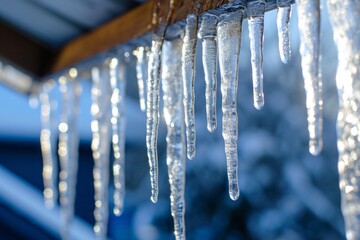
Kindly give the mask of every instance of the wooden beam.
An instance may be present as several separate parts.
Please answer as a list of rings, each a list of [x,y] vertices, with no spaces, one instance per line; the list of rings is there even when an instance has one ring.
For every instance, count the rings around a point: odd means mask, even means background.
[[[58,50],[49,48],[28,37],[0,22],[0,57],[4,58],[37,77],[42,78],[54,74],[90,58],[100,53],[105,52],[119,45],[144,35],[155,30],[152,21],[153,7],[157,0],[150,0],[127,13],[114,19],[90,32],[81,36],[70,42]],[[170,18],[170,23],[174,23],[186,18],[187,14],[191,12],[194,0],[175,0],[175,9],[173,14]],[[230,0],[203,0],[200,9],[200,13],[220,6]],[[161,9],[158,18],[164,18],[167,13],[167,8],[168,0],[162,0]],[[276,7],[276,0],[267,0],[267,11]]]
[[[65,46],[60,52],[51,70],[52,73],[60,71],[74,64],[89,58],[97,54],[108,50],[120,44],[139,37],[153,30],[152,17],[153,7],[156,1],[152,0],[143,4],[126,14],[119,17],[87,34],[76,39]],[[184,19],[191,10],[192,2],[194,0],[184,0],[181,5],[177,5],[174,15],[171,18],[171,23]],[[217,7],[227,1],[225,0],[205,0],[201,7],[200,12]],[[180,3],[182,1],[175,1]]]
[[[39,77],[48,74],[51,66],[56,56],[55,51],[26,36],[5,23],[0,21],[0,57],[5,59],[18,67],[34,76]]]

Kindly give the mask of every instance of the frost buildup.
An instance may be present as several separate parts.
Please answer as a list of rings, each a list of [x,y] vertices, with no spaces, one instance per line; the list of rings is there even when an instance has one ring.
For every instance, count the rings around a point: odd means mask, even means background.
[[[291,0],[277,0],[278,13],[277,14],[277,22],[279,51],[281,60],[283,63],[287,63],[290,61],[291,57],[291,46],[290,41],[289,28],[291,16],[291,4],[295,1]]]
[[[51,93],[53,89],[54,85],[54,81],[48,81],[42,86],[42,90],[39,97],[41,106],[41,121],[42,127],[40,136],[40,140],[43,162],[43,170],[42,174],[43,176],[44,190],[43,195],[44,193],[45,206],[51,208],[56,204],[58,196],[57,185],[57,176],[58,170],[57,155],[56,150],[57,152],[57,136],[58,138],[57,125],[56,114],[57,102]]]
[[[316,155],[321,152],[323,145],[322,135],[323,127],[323,110],[322,87],[320,64],[320,0],[297,0],[298,16],[298,20],[301,44],[300,49],[302,70],[304,81],[306,96],[306,101],[309,137],[309,150],[311,154]]]
[[[94,231],[98,239],[106,239],[107,234],[108,212],[108,195],[109,173],[111,125],[110,123],[111,107],[111,100],[110,74],[108,62],[99,68],[95,66],[92,70],[92,80],[93,84],[91,92],[92,94],[92,101],[91,110],[92,120],[91,122],[92,138],[91,146],[93,154],[94,162],[93,176],[94,180],[94,189],[95,193],[94,197],[95,201],[95,208],[94,212],[95,222]]]
[[[178,240],[185,240],[185,221],[184,217],[185,211],[185,201],[184,197],[185,183],[185,159],[184,136],[184,121],[182,99],[183,99],[182,86],[182,79],[181,60],[183,40],[180,38],[176,38],[172,40],[165,41],[163,49],[163,56],[162,83],[164,106],[164,116],[167,127],[167,135],[166,140],[167,144],[166,159],[167,164],[171,194],[171,213],[174,220],[174,228],[175,238]]]
[[[207,124],[207,128],[210,132],[214,132],[217,126],[216,109],[216,101],[217,79],[217,52],[216,29],[218,21],[218,16],[210,12],[207,12],[202,15],[202,19],[198,35],[201,40],[202,38],[202,60],[204,71],[206,86],[206,108]]]
[[[197,24],[198,26],[197,16],[194,14],[189,14],[186,19],[184,42],[182,52],[182,62],[183,84],[183,88],[184,96],[183,100],[185,115],[186,134],[187,156],[190,159],[194,159],[196,152],[196,138],[195,115],[194,107],[195,105],[195,95],[194,91],[195,75],[195,57],[197,38]]]
[[[219,22],[217,27],[217,31],[219,50],[219,60],[221,76],[222,109],[223,114],[222,123],[222,133],[225,144],[225,151],[227,162],[227,169],[229,188],[229,193],[232,200],[236,200],[239,196],[238,175],[238,127],[237,104],[238,69],[241,40],[241,35],[243,14],[245,7],[240,0],[238,4],[233,3],[230,7],[226,7],[223,13],[219,15]]]
[[[253,1],[248,1],[247,6],[247,10],[249,17],[248,23],[249,29],[250,46],[252,71],[253,91],[254,105],[256,109],[261,109],[264,105],[263,82],[263,59],[264,37],[264,19],[265,7],[266,3],[265,0],[255,0]]]
[[[339,110],[337,123],[338,131],[338,140],[339,160],[338,165],[342,203],[342,210],[345,222],[345,226],[346,236],[348,240],[360,239],[360,198],[359,191],[360,181],[359,156],[360,143],[359,139],[360,127],[360,35],[359,27],[360,19],[360,2],[347,0],[328,0],[328,6],[330,18],[334,34],[334,38],[338,53],[338,65],[336,77],[339,99]]]
[[[118,216],[122,213],[124,205],[125,187],[125,135],[126,125],[125,106],[126,70],[124,62],[119,62],[118,59],[114,58],[110,62],[110,81],[112,93],[111,98],[111,113],[112,135],[112,140],[114,156],[113,170],[114,180],[114,214]]]
[[[77,70],[72,67],[69,72],[68,76],[59,78],[62,105],[61,109],[59,125],[59,142],[58,151],[60,162],[59,188],[60,202],[62,209],[61,208],[62,231],[61,229],[62,239],[70,239],[69,226],[70,228],[74,215],[74,209],[76,190],[76,185],[78,165],[78,152],[79,138],[77,130],[77,124],[79,108],[79,97],[81,93],[81,84],[75,79],[77,76]]]

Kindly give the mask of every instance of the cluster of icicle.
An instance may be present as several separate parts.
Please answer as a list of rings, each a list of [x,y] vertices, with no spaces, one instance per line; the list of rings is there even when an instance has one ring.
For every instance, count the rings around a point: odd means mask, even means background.
[[[94,168],[93,173],[95,196],[95,208],[94,213],[95,221],[94,232],[99,239],[107,239],[109,173],[111,145],[112,142],[113,153],[114,201],[114,214],[118,216],[122,213],[125,190],[125,126],[126,122],[125,115],[125,95],[126,71],[125,62],[117,58],[108,58],[102,65],[93,68],[91,72],[93,83],[91,92],[92,98],[91,112],[92,118],[91,124],[92,138],[91,146],[94,160]],[[62,227],[61,231],[62,239],[71,239],[70,228],[74,214],[74,207],[76,191],[76,180],[78,165],[78,150],[79,138],[77,128],[79,105],[79,98],[81,94],[81,84],[77,77],[77,71],[74,67],[64,76],[58,79],[61,96],[60,119],[56,126],[56,113],[57,103],[53,91],[54,81],[48,81],[42,86],[39,98],[41,105],[41,120],[42,124],[41,139],[41,146],[43,158],[44,197],[46,206],[53,207],[57,201],[56,175],[58,171],[56,151],[57,149],[60,162],[59,185],[59,196],[61,208],[61,215]],[[58,147],[56,147],[57,139],[59,139]]]
[[[174,230],[176,239],[185,239],[185,225],[184,220],[185,158],[194,159],[196,151],[196,138],[194,105],[195,101],[194,89],[195,77],[195,53],[197,38],[201,39],[202,55],[206,86],[206,110],[208,131],[213,132],[217,128],[216,107],[217,75],[217,61],[220,67],[223,120],[222,121],[230,198],[235,201],[239,196],[238,171],[238,137],[237,92],[239,60],[243,19],[248,16],[253,86],[254,105],[257,110],[264,106],[263,80],[264,18],[266,7],[266,0],[234,0],[217,9],[211,10],[198,17],[199,5],[193,7],[194,11],[186,17],[186,21],[167,27],[168,20],[174,7],[174,1],[169,1],[169,13],[163,22],[157,24],[158,28],[153,35],[151,50],[144,46],[138,47],[134,52],[137,61],[136,66],[141,110],[146,112],[146,142],[150,168],[151,200],[157,203],[158,195],[158,178],[157,133],[159,121],[160,81],[163,93],[163,112],[167,128],[167,148],[166,155],[171,193],[171,213],[174,219]],[[94,230],[99,239],[106,239],[107,234],[109,173],[111,145],[114,153],[113,171],[114,179],[114,215],[122,214],[125,189],[125,97],[126,63],[120,58],[109,58],[100,66],[92,68],[91,75],[93,80],[91,113],[92,117],[91,128],[93,136],[91,145],[94,160],[95,220]],[[360,235],[359,218],[358,171],[354,171],[354,166],[359,155],[359,112],[360,92],[359,88],[360,44],[359,32],[354,31],[356,23],[360,22],[360,4],[347,0],[344,7],[341,0],[329,0],[329,8],[334,29],[335,40],[339,51],[339,64],[337,78],[341,107],[338,120],[340,160],[339,158],[340,184],[343,195],[343,207],[347,228],[347,238],[358,239]],[[306,104],[308,115],[309,149],[312,154],[317,155],[322,149],[322,110],[323,106],[320,64],[320,0],[297,0],[301,42],[300,51],[302,58],[302,67],[306,93]],[[63,229],[62,234],[63,239],[69,239],[69,226],[74,213],[74,206],[79,138],[77,134],[76,124],[81,90],[79,82],[74,80],[77,76],[77,69],[71,69],[68,74],[59,79],[62,102],[59,125],[59,144],[57,148],[60,160],[59,195],[62,208]],[[54,116],[55,105],[50,96],[51,84],[45,84],[40,95],[42,124],[41,143],[43,158],[44,197],[47,206],[54,206],[57,197],[56,182],[57,165],[56,160],[56,145],[57,137]],[[290,62],[291,54],[289,31],[292,0],[277,0],[278,13],[277,22],[280,58],[285,63]],[[155,19],[160,7],[157,3],[153,14]]]
[[[202,42],[202,56],[206,86],[206,104],[207,128],[212,133],[217,127],[216,111],[217,67],[217,57],[220,65],[222,102],[222,129],[225,147],[230,198],[236,200],[239,196],[238,171],[238,148],[237,86],[242,24],[243,18],[248,17],[252,69],[254,104],[255,108],[260,109],[264,106],[263,81],[264,16],[266,8],[266,0],[247,1],[241,0],[235,0],[216,9],[204,13],[199,21],[196,9],[186,19],[183,35],[179,34],[177,38],[164,41],[165,29],[160,34],[154,33],[149,59],[148,78],[146,82],[147,90],[146,112],[147,116],[147,142],[152,190],[151,200],[156,203],[158,194],[157,143],[157,130],[159,118],[159,83],[161,78],[163,84],[164,100],[164,116],[168,127],[167,144],[167,160],[171,190],[171,208],[174,221],[176,239],[185,239],[184,224],[184,174],[185,164],[184,160],[182,121],[184,115],[186,146],[186,151],[188,159],[194,159],[196,151],[196,137],[194,108],[195,100],[194,90],[195,74],[195,52],[198,36]],[[303,0],[298,2],[299,15],[308,17],[299,19],[299,26],[301,38],[301,46],[302,64],[306,90],[310,141],[309,146],[310,152],[315,155],[321,151],[322,145],[322,105],[320,72],[319,68],[320,52],[319,40],[320,8],[319,1],[309,1]],[[279,37],[279,49],[281,60],[285,63],[289,63],[291,56],[289,33],[292,0],[279,0],[277,22]],[[140,98],[141,105],[145,101],[143,75],[138,73]],[[139,48],[138,61],[139,67],[144,61],[143,48]],[[182,86],[182,97],[176,90]],[[170,84],[168,76],[172,76],[172,81],[178,81]],[[177,89],[168,90],[167,86],[172,86]],[[178,104],[182,98],[183,105]],[[201,25],[198,32],[198,21]],[[173,66],[176,61],[178,66]],[[181,72],[176,72],[181,68]]]

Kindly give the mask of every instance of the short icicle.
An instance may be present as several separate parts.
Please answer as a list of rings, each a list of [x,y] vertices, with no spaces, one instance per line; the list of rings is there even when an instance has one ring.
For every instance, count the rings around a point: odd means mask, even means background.
[[[195,77],[195,57],[197,38],[197,24],[198,26],[197,16],[194,14],[189,14],[186,19],[184,42],[182,50],[182,64],[183,86],[184,95],[183,102],[185,114],[186,135],[187,155],[188,159],[194,159],[196,152],[196,138],[195,115],[195,95],[194,91]]]
[[[59,144],[58,151],[60,162],[59,187],[60,203],[62,208],[61,212],[62,218],[62,232],[61,230],[62,239],[71,239],[69,230],[74,216],[74,209],[76,190],[76,185],[78,165],[78,152],[79,138],[77,130],[77,126],[79,107],[79,99],[81,92],[81,86],[78,80],[76,79],[77,75],[77,69],[71,68],[67,77],[63,76],[59,78],[60,88],[62,99],[62,106],[60,115],[59,130]]]
[[[256,0],[252,1],[247,1],[247,11],[249,18],[248,22],[249,30],[250,45],[251,57],[252,73],[253,89],[254,105],[257,110],[262,109],[264,105],[263,80],[263,59],[264,37],[264,17],[266,2],[265,0]]]
[[[110,151],[110,136],[111,126],[110,122],[111,104],[110,72],[108,59],[105,64],[99,67],[94,67],[92,70],[92,78],[93,84],[91,92],[92,92],[92,103],[91,107],[92,123],[91,121],[92,139],[91,147],[93,152],[94,164],[93,174],[94,180],[94,189],[95,193],[94,197],[95,201],[95,208],[94,212],[95,222],[94,231],[98,239],[106,239],[107,234],[108,212],[108,195]]]
[[[278,9],[277,18],[278,40],[280,58],[283,63],[287,63],[290,61],[291,57],[291,47],[290,40],[289,29],[291,14],[291,4],[295,1],[293,0],[277,0],[277,5]]]
[[[164,39],[164,36],[169,20],[174,8],[174,0],[169,0],[169,7],[166,19],[159,23],[158,18],[162,2],[161,0],[157,0],[154,6],[153,15],[153,24],[158,27],[152,35],[152,41],[151,52],[149,57],[148,72],[148,77],[146,83],[147,87],[146,110],[146,114],[147,118],[146,123],[146,139],[147,153],[149,162],[150,170],[151,196],[151,201],[156,203],[158,199],[158,164],[157,141],[158,134],[159,114],[159,101],[160,99],[159,94],[161,67],[161,59],[162,47]]]
[[[218,17],[214,14],[210,12],[207,12],[202,15],[202,19],[198,35],[201,40],[202,38],[202,60],[204,71],[206,86],[206,106],[207,124],[207,128],[209,132],[214,132],[217,126],[216,109],[216,102],[217,80],[217,51],[216,32],[216,28],[218,21]]]
[[[137,81],[139,92],[139,97],[140,107],[141,111],[145,112],[146,110],[145,90],[145,84],[147,76],[147,62],[146,57],[147,59],[145,47],[141,46],[136,49],[135,53],[136,59],[137,57],[136,66],[136,71]]]
[[[176,38],[170,41],[165,41],[163,49],[163,56],[162,83],[164,106],[164,116],[167,127],[167,135],[166,139],[167,143],[166,159],[167,163],[171,193],[171,213],[174,220],[174,231],[176,240],[185,240],[185,221],[184,217],[185,213],[185,201],[184,197],[185,183],[185,158],[184,135],[184,123],[182,100],[182,82],[181,59],[183,40],[180,38]]]
[[[57,180],[58,166],[56,153],[57,147],[56,148],[57,140],[57,128],[55,112],[57,106],[57,102],[51,93],[53,90],[54,85],[54,81],[47,81],[42,87],[42,91],[39,96],[41,107],[41,121],[42,127],[40,135],[40,140],[43,162],[43,170],[42,174],[43,176],[44,190],[43,195],[44,193],[45,206],[51,208],[56,204],[58,196],[57,184]]]
[[[222,123],[222,133],[225,144],[225,151],[227,163],[227,169],[229,189],[229,194],[232,200],[236,200],[239,196],[238,171],[238,127],[237,104],[237,96],[239,56],[240,52],[241,38],[242,23],[244,8],[243,2],[239,0],[239,4],[227,9],[219,17],[219,22],[217,27],[217,31],[219,50],[219,60],[221,76],[222,109],[223,114]]]
[[[321,152],[323,145],[322,135],[323,127],[322,128],[323,120],[323,110],[322,87],[320,64],[320,0],[297,0],[298,16],[298,20],[301,44],[300,47],[302,71],[304,80],[306,96],[306,101],[309,137],[309,150],[312,155],[317,155]]]
[[[125,106],[126,70],[124,62],[119,62],[117,58],[113,58],[110,63],[110,80],[112,91],[111,101],[112,111],[111,119],[112,129],[112,140],[114,156],[113,170],[114,180],[114,207],[113,211],[115,215],[119,216],[123,211],[124,206],[125,186],[125,130],[126,125]]]

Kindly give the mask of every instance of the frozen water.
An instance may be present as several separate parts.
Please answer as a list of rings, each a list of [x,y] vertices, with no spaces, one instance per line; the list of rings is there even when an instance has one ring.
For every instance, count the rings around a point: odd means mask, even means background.
[[[79,81],[75,80],[77,76],[77,69],[70,69],[69,76],[65,77],[63,76],[59,78],[61,97],[62,95],[62,105],[59,124],[59,144],[58,151],[60,162],[59,188],[60,202],[62,209],[62,239],[69,239],[69,226],[71,225],[74,214],[74,207],[76,190],[76,186],[78,163],[78,150],[79,138],[77,130],[77,124],[79,108],[79,97],[81,93],[81,86]]]
[[[151,201],[157,202],[158,196],[158,166],[157,143],[157,139],[159,119],[159,85],[160,81],[161,59],[161,54],[163,39],[163,37],[160,37],[154,34],[149,62],[148,77],[146,85],[147,86],[146,111],[147,118],[146,127],[146,137],[147,153],[149,161],[150,169],[151,195]]]
[[[215,131],[217,126],[216,109],[216,101],[217,79],[217,51],[216,32],[216,28],[218,21],[218,17],[214,14],[207,12],[202,15],[202,19],[199,31],[199,38],[202,39],[202,59],[204,71],[206,86],[206,105],[207,125],[207,129],[211,132]]]
[[[162,44],[163,46],[164,37],[169,21],[175,6],[174,0],[170,0],[166,17],[161,19],[159,23],[158,17],[161,5],[161,0],[157,0],[154,6],[152,23],[157,27],[152,36],[152,44],[148,67],[148,77],[146,83],[147,87],[146,110],[147,119],[146,128],[146,139],[147,153],[149,162],[150,170],[151,194],[151,201],[155,203],[158,199],[158,163],[157,142],[159,118],[159,91],[161,68]]]
[[[112,136],[112,140],[114,156],[113,170],[114,180],[114,214],[118,216],[122,213],[123,209],[123,204],[125,193],[125,133],[126,127],[125,104],[126,70],[124,62],[120,62],[115,58],[113,58],[110,63],[110,81],[112,90],[111,103],[112,108],[111,110]]]
[[[360,210],[359,206],[360,202],[359,187],[360,180],[359,161],[359,154],[360,144],[359,140],[360,122],[360,45],[360,34],[359,30],[360,14],[360,1],[336,0],[328,0],[328,7],[334,34],[335,43],[338,51],[338,65],[336,77],[340,106],[337,123],[338,131],[338,140],[339,160],[338,165],[342,203],[342,210],[345,222],[347,240],[354,240],[360,238]]]
[[[42,127],[40,137],[41,148],[43,161],[43,170],[42,174],[43,176],[44,190],[43,194],[44,194],[45,205],[52,208],[56,204],[58,195],[57,186],[57,177],[58,167],[56,151],[57,137],[57,127],[56,112],[57,102],[54,97],[51,93],[54,86],[54,82],[48,81],[42,87],[42,91],[39,98],[41,106],[41,121]]]
[[[237,104],[237,95],[238,77],[239,59],[241,40],[242,20],[243,16],[244,6],[240,6],[234,9],[230,9],[219,16],[219,22],[217,27],[217,31],[219,51],[219,60],[221,76],[222,109],[223,114],[222,123],[223,128],[222,132],[225,144],[225,151],[227,162],[227,170],[229,186],[229,193],[232,200],[236,200],[239,196],[238,175],[238,127]]]
[[[264,19],[265,7],[266,3],[265,0],[256,0],[247,3],[247,9],[249,17],[248,23],[249,29],[250,46],[252,71],[253,89],[254,105],[256,109],[261,109],[264,105],[263,82],[263,59],[264,37]]]
[[[184,138],[184,121],[182,101],[183,96],[182,89],[182,75],[181,62],[183,40],[180,37],[173,40],[164,42],[163,51],[163,56],[162,83],[164,106],[164,116],[167,127],[167,135],[166,140],[167,144],[166,159],[168,167],[169,180],[171,192],[171,211],[174,221],[174,228],[175,238],[178,240],[185,239],[185,221],[184,217],[185,211],[185,201],[184,197],[185,185],[185,161]]]
[[[197,16],[194,14],[189,14],[186,19],[184,42],[182,52],[182,62],[183,84],[184,97],[183,100],[185,115],[186,134],[187,154],[188,159],[194,159],[196,151],[196,139],[195,116],[194,108],[195,100],[194,86],[195,80],[195,55],[197,39]]]
[[[139,92],[140,109],[145,112],[146,108],[145,93],[145,83],[147,76],[147,53],[144,46],[137,48],[136,53],[137,62],[136,63],[136,71],[137,81]]]
[[[298,16],[298,20],[301,44],[300,47],[300,51],[302,58],[301,62],[306,94],[306,103],[308,118],[309,144],[309,150],[311,154],[316,155],[321,152],[323,143],[322,136],[323,109],[322,90],[322,85],[320,69],[320,0],[297,0]]]
[[[108,194],[110,151],[110,134],[111,126],[110,122],[111,108],[111,98],[110,75],[111,69],[107,59],[106,63],[99,68],[95,66],[92,70],[92,80],[93,84],[91,92],[92,92],[92,98],[91,113],[92,117],[91,128],[93,136],[91,146],[93,154],[94,162],[93,176],[94,180],[94,189],[95,193],[94,197],[95,201],[95,208],[94,213],[95,221],[94,232],[99,239],[106,239],[107,234],[108,212]]]
[[[290,42],[289,29],[291,14],[291,5],[292,1],[290,0],[278,0],[277,3],[278,8],[277,21],[279,51],[281,60],[283,63],[287,63],[290,61],[291,57],[291,46]]]

